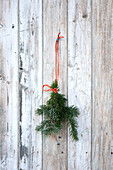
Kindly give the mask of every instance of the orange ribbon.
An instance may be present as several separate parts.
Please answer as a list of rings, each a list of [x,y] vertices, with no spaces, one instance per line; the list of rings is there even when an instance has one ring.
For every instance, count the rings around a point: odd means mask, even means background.
[[[55,76],[58,84],[59,76],[59,39],[61,38],[65,38],[63,36],[59,36],[61,32],[59,32],[55,45]]]
[[[51,88],[52,87],[46,84],[44,85],[43,84],[42,90],[45,91],[55,91],[53,92],[58,93],[58,89],[56,88]],[[44,89],[45,86],[49,87],[51,89],[45,90]]]
[[[59,36],[61,32],[59,32],[57,38],[55,45],[55,76],[58,84],[59,76],[59,39],[61,38],[65,38],[63,36]],[[55,91],[53,92],[58,93],[58,89],[56,88],[51,88],[52,87],[46,84],[44,85],[43,84],[42,90],[45,91]],[[51,89],[45,90],[44,89],[45,86],[49,87]]]

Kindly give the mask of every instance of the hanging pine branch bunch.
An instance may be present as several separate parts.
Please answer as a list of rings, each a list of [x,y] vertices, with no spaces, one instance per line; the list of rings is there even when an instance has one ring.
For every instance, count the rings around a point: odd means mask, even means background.
[[[75,106],[68,107],[66,104],[67,99],[66,99],[64,95],[53,91],[51,94],[50,98],[47,102],[46,105],[41,105],[36,111],[37,114],[40,115],[44,114],[44,118],[45,118],[41,123],[41,124],[36,127],[37,132],[38,131],[40,131],[45,135],[58,134],[62,127],[64,122],[66,122],[67,127],[70,127],[70,134],[74,140],[78,140],[78,134],[77,129],[78,125],[77,122],[77,118],[80,113],[79,114],[79,109]],[[51,86],[52,89],[58,89],[58,87],[57,80],[55,80]]]

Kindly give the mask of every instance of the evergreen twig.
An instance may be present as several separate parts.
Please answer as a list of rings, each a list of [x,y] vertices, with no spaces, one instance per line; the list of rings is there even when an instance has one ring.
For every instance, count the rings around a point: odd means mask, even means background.
[[[42,105],[36,110],[36,114],[40,115],[44,114],[44,118],[45,118],[41,123],[41,124],[36,127],[37,132],[38,131],[40,131],[45,135],[58,134],[62,127],[64,122],[67,122],[67,127],[69,127],[70,134],[74,140],[78,140],[78,134],[77,129],[78,125],[77,122],[77,118],[80,113],[78,108],[76,106],[72,106],[68,107],[66,104],[67,99],[65,97],[63,94],[52,92],[50,98],[47,102],[46,105]],[[58,88],[58,85],[56,79],[51,86],[51,88]]]

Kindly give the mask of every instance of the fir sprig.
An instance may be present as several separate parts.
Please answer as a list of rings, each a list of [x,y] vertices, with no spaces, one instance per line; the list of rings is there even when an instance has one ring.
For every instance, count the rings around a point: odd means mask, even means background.
[[[67,100],[63,94],[52,92],[49,100],[47,101],[46,105],[42,105],[36,110],[36,114],[40,115],[44,114],[44,119],[41,123],[41,124],[36,127],[37,132],[38,131],[40,131],[45,135],[58,134],[62,127],[64,122],[68,123],[67,124],[67,127],[69,127],[69,130],[70,134],[74,140],[78,140],[78,136],[77,127],[78,127],[77,118],[80,113],[78,108],[76,106],[72,106],[68,107],[66,104]],[[58,85],[56,79],[51,86],[51,88],[58,88]]]

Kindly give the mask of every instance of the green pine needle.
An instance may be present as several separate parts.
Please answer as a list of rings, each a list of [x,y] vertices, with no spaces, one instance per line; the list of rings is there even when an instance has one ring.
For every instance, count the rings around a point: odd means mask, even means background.
[[[52,92],[50,98],[47,102],[46,105],[42,105],[36,110],[36,114],[41,115],[45,114],[44,115],[44,119],[45,118],[41,123],[41,124],[36,127],[37,132],[38,131],[40,131],[45,135],[58,134],[59,132],[62,128],[64,122],[67,122],[67,127],[69,127],[70,133],[70,137],[71,135],[74,140],[78,140],[78,134],[77,129],[78,125],[77,122],[77,118],[80,113],[78,108],[76,106],[72,106],[68,107],[66,104],[67,100],[63,94]],[[51,88],[58,88],[58,85],[56,79],[51,86]]]

